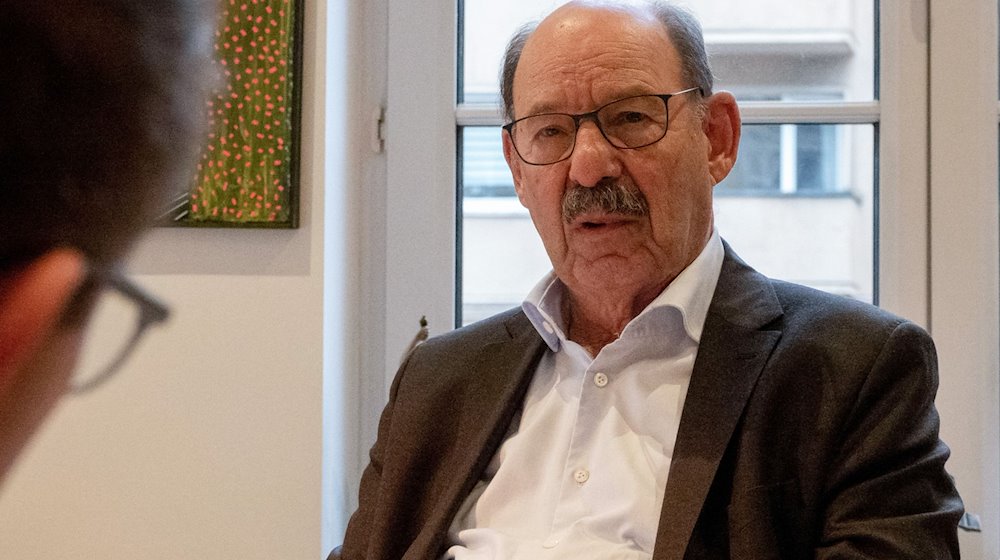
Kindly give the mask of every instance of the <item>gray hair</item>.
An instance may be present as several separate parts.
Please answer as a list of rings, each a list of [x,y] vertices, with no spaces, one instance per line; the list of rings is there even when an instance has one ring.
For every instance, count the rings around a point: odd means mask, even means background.
[[[680,59],[682,76],[688,86],[700,88],[705,96],[711,95],[713,86],[713,77],[708,61],[701,25],[691,12],[679,6],[660,0],[648,0],[645,4],[649,11],[665,28]],[[505,50],[501,66],[500,85],[500,92],[502,103],[502,117],[506,123],[515,120],[513,104],[513,87],[514,75],[524,46],[537,27],[538,22],[530,22],[517,30],[510,40]]]

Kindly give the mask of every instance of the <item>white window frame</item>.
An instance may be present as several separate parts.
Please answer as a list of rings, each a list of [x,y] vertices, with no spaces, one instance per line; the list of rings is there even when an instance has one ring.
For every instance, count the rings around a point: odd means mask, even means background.
[[[943,420],[943,436],[954,451],[948,469],[955,476],[969,510],[981,516],[983,533],[961,533],[963,552],[969,558],[1000,559],[1000,415],[998,411],[998,358],[1000,343],[997,174],[997,127],[982,127],[982,122],[997,122],[997,0],[880,0],[880,101],[813,104],[747,103],[740,105],[745,123],[878,124],[878,187],[877,286],[880,306],[912,319],[930,329],[939,347],[942,375],[938,403]],[[382,378],[370,382],[362,400],[360,449],[367,449],[375,434],[374,424],[403,351],[416,330],[420,316],[428,317],[433,335],[450,329],[456,320],[456,125],[493,125],[499,121],[494,107],[456,106],[456,4],[454,0],[388,0],[387,44],[386,179],[383,220],[370,248],[384,276],[373,279],[385,297],[365,323],[369,332],[383,334],[373,345],[380,350],[370,361]]]

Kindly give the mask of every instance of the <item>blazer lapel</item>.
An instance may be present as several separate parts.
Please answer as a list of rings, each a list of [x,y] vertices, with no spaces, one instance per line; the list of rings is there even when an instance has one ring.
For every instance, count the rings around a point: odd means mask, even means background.
[[[661,512],[653,558],[657,560],[679,560],[683,558],[697,520],[719,465],[755,384],[781,333],[763,328],[781,315],[781,308],[768,280],[741,261],[726,244],[726,254],[718,284],[709,309],[682,414]]]
[[[442,492],[435,508],[405,558],[429,558],[439,553],[440,548],[456,513],[479,479],[482,473],[506,435],[512,419],[520,408],[538,362],[545,348],[543,341],[525,316],[520,311],[506,321],[506,337],[498,342],[484,344],[479,353],[479,362],[474,369],[481,398],[467,403],[462,414],[462,428],[457,441],[459,449],[447,463],[442,465],[440,476],[445,478]]]

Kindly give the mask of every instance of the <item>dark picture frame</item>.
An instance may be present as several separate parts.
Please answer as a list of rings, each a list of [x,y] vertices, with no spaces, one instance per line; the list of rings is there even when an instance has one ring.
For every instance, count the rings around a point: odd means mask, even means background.
[[[299,210],[303,19],[303,0],[221,0],[215,38],[215,50],[220,79],[206,106],[209,119],[208,132],[190,189],[173,199],[163,217],[166,225],[193,227],[297,228]]]

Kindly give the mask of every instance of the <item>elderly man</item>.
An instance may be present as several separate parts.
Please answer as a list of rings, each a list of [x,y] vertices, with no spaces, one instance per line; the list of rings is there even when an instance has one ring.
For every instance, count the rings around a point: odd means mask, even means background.
[[[90,309],[105,292],[120,292],[146,318],[130,340],[133,344],[147,323],[164,317],[167,311],[120,274],[115,265],[162,204],[166,194],[182,189],[192,172],[204,116],[196,109],[206,99],[214,7],[210,0],[3,0],[0,4],[0,59],[4,64],[0,103],[3,125],[0,129],[0,223],[4,229],[0,236],[0,481],[37,427],[69,387]],[[131,345],[112,355],[95,382],[112,374]]]
[[[739,113],[733,95],[713,91],[699,25],[689,15],[669,5],[571,2],[513,38],[507,52],[501,89],[509,124],[504,127],[503,146],[519,199],[528,209],[554,267],[529,295],[521,308],[429,341],[414,350],[396,377],[341,553],[344,559],[571,559],[958,558],[956,526],[963,507],[944,466],[949,451],[939,439],[934,399],[937,380],[934,346],[923,329],[871,306],[766,278],[739,260],[713,229],[712,190],[734,167],[740,132]]]

